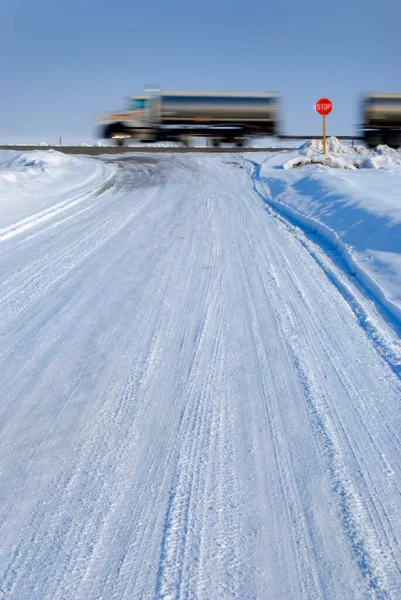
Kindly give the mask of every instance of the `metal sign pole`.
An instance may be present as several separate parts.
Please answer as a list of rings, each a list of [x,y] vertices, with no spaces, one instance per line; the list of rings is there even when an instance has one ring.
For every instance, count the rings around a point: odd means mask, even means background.
[[[326,115],[323,115],[323,152],[325,156],[326,154]]]

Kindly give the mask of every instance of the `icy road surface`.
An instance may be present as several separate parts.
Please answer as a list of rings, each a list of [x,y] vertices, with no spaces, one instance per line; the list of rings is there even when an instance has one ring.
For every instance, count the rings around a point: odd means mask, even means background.
[[[237,157],[187,156],[124,162],[102,192],[84,197],[18,228],[0,240],[0,357],[1,375],[0,436],[0,598],[26,600],[248,599],[289,600],[400,599],[401,591],[400,369],[395,358],[400,341],[349,277],[324,250],[265,204],[253,188],[250,162]]]

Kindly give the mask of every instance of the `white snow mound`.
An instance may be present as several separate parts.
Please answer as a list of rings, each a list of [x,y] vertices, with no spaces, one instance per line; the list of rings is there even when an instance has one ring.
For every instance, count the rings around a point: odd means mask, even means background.
[[[297,149],[295,154],[281,165],[283,169],[289,169],[314,164],[319,164],[326,167],[351,170],[360,169],[397,169],[401,168],[401,152],[382,145],[373,150],[369,150],[363,146],[359,145],[353,147],[342,145],[336,137],[331,137],[327,139],[326,151],[326,155],[323,154],[323,140],[311,140],[302,145]]]
[[[7,151],[0,153],[0,179],[11,172],[20,174],[28,172],[32,174],[36,171],[47,171],[54,170],[55,165],[65,167],[71,163],[72,157],[53,150],[41,151],[38,150],[33,153],[29,152],[16,153],[10,156],[11,152]],[[5,153],[4,160],[1,159]]]
[[[343,146],[335,139],[330,139],[329,149],[336,152],[325,156],[320,153],[322,149],[321,142],[313,140],[294,151],[269,155],[259,167],[257,183],[263,197],[271,204],[307,228],[318,232],[340,251],[350,268],[390,312],[401,323],[401,152],[382,145],[373,151],[360,147],[355,148]],[[301,164],[312,165],[303,169],[291,168]],[[345,165],[340,172],[330,167],[338,165]],[[283,153],[287,160],[283,165]]]
[[[72,198],[93,193],[102,186],[107,179],[114,173],[115,167],[98,160],[87,157],[67,155],[54,150],[17,151],[7,150],[0,150],[0,231],[19,221],[53,208],[57,204],[67,202]]]

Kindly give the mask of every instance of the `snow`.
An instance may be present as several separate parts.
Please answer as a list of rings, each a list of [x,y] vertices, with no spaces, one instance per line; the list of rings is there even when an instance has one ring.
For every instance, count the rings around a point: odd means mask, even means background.
[[[401,595],[401,443],[401,342],[396,322],[347,269],[337,250],[302,224],[301,215],[328,227],[335,235],[363,239],[363,217],[373,239],[386,222],[385,236],[375,258],[397,270],[399,251],[387,249],[393,227],[398,227],[397,168],[338,170],[317,164],[289,170],[281,166],[298,152],[267,155],[213,154],[132,154],[123,158],[91,159],[40,151],[1,154],[0,220],[0,365],[2,376],[0,416],[0,598],[24,600],[176,599],[221,600],[398,599]],[[299,216],[297,226],[284,210]]]
[[[94,136],[81,134],[57,135],[19,135],[5,134],[3,133],[0,137],[0,146],[35,146],[39,145],[44,147],[49,146],[58,146],[60,143],[60,137],[63,146],[83,146],[106,145],[115,145],[114,141],[105,139],[99,140]]]
[[[352,170],[369,168],[378,169],[386,169],[401,168],[401,153],[386,146],[380,146],[373,151],[368,151],[365,147],[360,145],[351,147],[343,145],[334,137],[327,138],[326,154],[323,154],[324,149],[322,140],[311,140],[296,149],[295,155],[285,161],[282,166],[285,169],[289,169],[314,164],[320,164],[327,167]]]
[[[44,141],[42,136],[33,136],[25,137],[21,136],[3,135],[0,138],[0,145],[5,146],[33,146],[40,145],[44,147],[49,146],[58,146],[60,142],[60,138],[50,136]],[[110,139],[100,139],[77,135],[68,135],[61,138],[62,146],[95,146],[99,147],[106,146],[116,146],[115,141]],[[247,146],[258,148],[275,148],[279,149],[283,147],[297,147],[299,142],[292,140],[281,140],[275,137],[258,137],[252,138],[248,141]],[[182,146],[182,144],[177,142],[160,142],[148,144],[133,140],[125,140],[125,145],[136,147],[173,147]],[[206,138],[192,136],[190,144],[197,147],[204,147],[208,144]],[[233,144],[227,144],[228,149]]]
[[[96,194],[112,175],[116,167],[85,157],[76,157],[51,150],[40,150],[29,152],[23,152],[4,150],[0,150],[0,238],[23,223],[32,223],[39,218],[44,218],[56,210],[60,210],[72,202],[77,202],[90,194]],[[34,221],[30,220],[33,214]]]
[[[382,146],[375,151],[359,146],[352,148],[343,146],[334,137],[328,140],[328,154],[324,157],[321,141],[310,141],[294,151],[283,152],[259,160],[257,187],[266,200],[303,225],[316,231],[337,247],[346,259],[352,272],[356,273],[380,301],[401,321],[401,152]]]

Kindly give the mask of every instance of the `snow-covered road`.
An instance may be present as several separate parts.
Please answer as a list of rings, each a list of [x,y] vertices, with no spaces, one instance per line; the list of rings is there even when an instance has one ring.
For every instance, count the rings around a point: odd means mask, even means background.
[[[295,600],[395,599],[401,598],[401,383],[396,351],[400,342],[351,278],[323,248],[264,203],[253,187],[251,162],[237,156],[165,156],[134,161],[125,159],[99,192],[86,194],[37,220],[35,214],[0,239],[0,362],[1,374],[0,433],[0,598],[26,600],[238,599]]]

